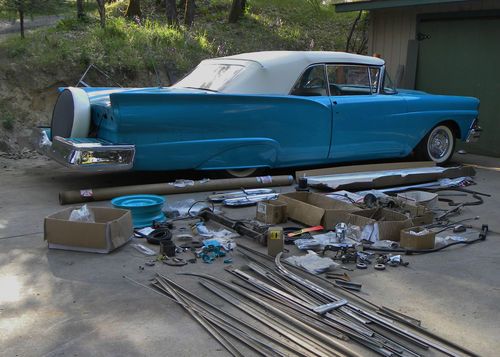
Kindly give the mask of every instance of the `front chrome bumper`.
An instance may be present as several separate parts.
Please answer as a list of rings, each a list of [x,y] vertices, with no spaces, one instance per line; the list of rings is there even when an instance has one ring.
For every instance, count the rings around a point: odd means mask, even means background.
[[[482,129],[481,127],[477,127],[475,128],[471,128],[468,133],[466,140],[467,143],[473,143],[478,142],[481,134]]]
[[[56,136],[50,142],[48,128],[39,128],[36,135],[36,147],[38,152],[75,171],[92,172],[115,171],[123,171],[132,169],[135,155],[135,146],[126,144],[114,144],[101,139],[91,138],[64,138]]]
[[[466,143],[473,143],[478,142],[482,131],[482,129],[479,125],[479,121],[477,117],[472,123],[469,129],[466,139]]]

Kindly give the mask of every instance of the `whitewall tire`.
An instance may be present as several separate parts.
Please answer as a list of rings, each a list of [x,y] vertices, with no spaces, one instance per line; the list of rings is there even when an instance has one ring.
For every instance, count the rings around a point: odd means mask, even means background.
[[[455,145],[455,138],[453,132],[448,125],[439,125],[434,127],[424,140],[425,146],[425,153],[428,159],[438,164],[446,163],[450,159],[453,154]]]

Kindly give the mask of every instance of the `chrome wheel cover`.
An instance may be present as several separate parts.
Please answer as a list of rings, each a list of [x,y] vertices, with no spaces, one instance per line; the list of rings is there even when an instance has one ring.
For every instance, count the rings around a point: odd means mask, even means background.
[[[453,139],[448,131],[440,127],[438,127],[433,131],[429,137],[428,144],[428,152],[432,159],[439,160],[448,155],[451,148]]]

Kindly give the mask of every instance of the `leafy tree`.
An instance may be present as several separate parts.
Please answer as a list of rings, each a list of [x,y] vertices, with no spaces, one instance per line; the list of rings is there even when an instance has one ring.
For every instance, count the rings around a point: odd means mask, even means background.
[[[140,0],[129,0],[129,3],[126,12],[125,16],[129,18],[140,18],[142,14],[141,11],[141,5]]]
[[[177,11],[176,2],[175,0],[165,0],[166,13],[168,24],[172,26],[178,26],[178,15]]]
[[[195,12],[195,0],[185,0],[185,1],[184,24],[188,27],[192,27],[191,26],[194,20]]]
[[[98,10],[100,18],[100,23],[102,28],[106,27],[105,26],[106,20],[106,13],[105,4],[105,0],[96,0],[98,6]]]
[[[244,13],[246,5],[246,0],[233,0],[232,3],[231,10],[230,10],[228,22],[231,23],[236,23],[242,15]]]
[[[19,18],[20,24],[20,33],[22,38],[26,37],[25,36],[25,26],[24,22],[26,16],[31,16],[37,12],[46,11],[56,10],[58,4],[59,6],[62,0],[0,0],[0,11],[1,11],[13,14]]]
[[[83,19],[85,17],[84,6],[84,0],[78,0],[76,1],[77,11],[77,18],[79,19]]]

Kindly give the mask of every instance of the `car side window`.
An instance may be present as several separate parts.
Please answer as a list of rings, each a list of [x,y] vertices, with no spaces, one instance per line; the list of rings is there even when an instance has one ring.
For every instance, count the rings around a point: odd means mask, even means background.
[[[376,93],[377,89],[379,73],[379,68],[359,65],[354,65],[337,64],[333,65],[327,65],[328,83],[329,83],[330,95],[334,96],[351,95],[370,95]]]
[[[382,84],[382,92],[385,94],[396,94],[397,92],[396,88],[394,87],[393,83],[388,74],[387,71],[385,71],[384,76],[384,80]]]
[[[290,94],[300,96],[327,96],[327,84],[324,65],[313,65],[315,66],[308,67],[302,75],[297,81],[294,86]]]

